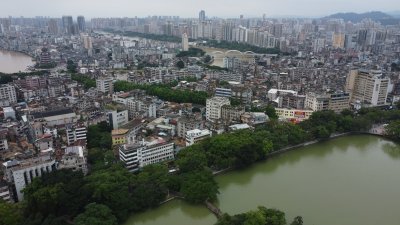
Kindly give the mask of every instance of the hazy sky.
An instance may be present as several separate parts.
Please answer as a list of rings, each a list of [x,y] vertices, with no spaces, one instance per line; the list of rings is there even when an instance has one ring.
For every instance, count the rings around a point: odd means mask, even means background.
[[[395,11],[400,10],[400,0],[334,0],[0,0],[0,17],[13,16],[22,16],[26,17],[43,16],[61,17],[63,15],[83,15],[89,18],[94,17],[132,17],[136,16],[143,17],[151,15],[178,15],[181,17],[197,17],[199,10],[205,9],[207,17],[237,17],[242,14],[246,17],[261,17],[264,13],[268,16],[308,16],[310,17],[323,16],[338,12],[342,12],[391,11]]]

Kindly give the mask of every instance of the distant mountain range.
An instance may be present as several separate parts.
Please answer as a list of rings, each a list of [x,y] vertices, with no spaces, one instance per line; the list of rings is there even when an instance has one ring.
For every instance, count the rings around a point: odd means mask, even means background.
[[[327,19],[332,18],[342,19],[347,22],[348,21],[352,21],[350,22],[356,23],[368,18],[372,19],[372,20],[381,22],[384,25],[390,25],[399,24],[400,20],[394,16],[378,11],[371,11],[373,12],[359,13],[355,13],[351,12],[345,13],[338,13],[325,17],[323,17]],[[394,11],[392,15],[396,15]]]

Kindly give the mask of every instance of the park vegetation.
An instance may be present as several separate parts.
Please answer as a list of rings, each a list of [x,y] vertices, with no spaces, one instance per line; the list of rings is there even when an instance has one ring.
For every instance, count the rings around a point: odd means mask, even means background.
[[[118,81],[114,83],[114,91],[129,91],[137,89],[145,90],[147,94],[151,95],[156,96],[163,100],[168,101],[180,103],[191,103],[205,105],[208,97],[208,93],[199,91],[177,90],[171,89],[171,85],[157,84],[147,85],[139,84],[135,84],[130,82],[124,81]]]
[[[76,81],[84,86],[84,88],[88,89],[94,87],[96,87],[96,80],[93,79],[85,75],[81,74],[77,74],[73,73],[72,75],[71,73],[71,79],[75,81]]]
[[[12,81],[20,78],[21,79],[22,79],[28,76],[39,76],[48,75],[49,73],[49,71],[45,70],[37,70],[39,71],[26,72],[10,73],[12,74],[4,73],[0,72],[0,84],[6,84],[12,82]]]
[[[273,225],[287,225],[286,219],[285,217],[285,213],[279,210],[270,208],[263,207],[259,206],[257,210],[253,210],[248,212],[239,214],[232,216],[225,214],[221,217],[215,225]],[[289,225],[303,225],[303,220],[301,216],[297,216]]]

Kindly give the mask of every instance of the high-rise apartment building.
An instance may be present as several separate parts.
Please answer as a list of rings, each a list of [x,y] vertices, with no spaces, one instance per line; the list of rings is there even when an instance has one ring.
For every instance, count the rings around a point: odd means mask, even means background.
[[[48,22],[48,29],[49,33],[53,34],[55,34],[53,35],[58,34],[58,24],[56,19],[50,19]]]
[[[182,50],[184,51],[188,51],[189,49],[188,37],[186,33],[183,33],[182,36]]]
[[[76,33],[74,31],[74,27],[73,20],[72,16],[64,16],[62,17],[63,33],[68,34],[72,34]]]
[[[86,28],[85,20],[84,16],[78,16],[77,19],[78,31],[81,32],[85,32]]]
[[[91,37],[88,35],[82,35],[82,39],[84,46],[85,49],[89,49],[88,50],[93,48],[92,41]]]
[[[229,98],[223,97],[215,97],[207,99],[206,104],[206,119],[212,121],[213,121],[217,120],[221,118],[222,106],[226,105],[230,105],[230,101]]]
[[[7,101],[6,102],[10,103],[10,104],[18,102],[17,101],[17,100],[15,88],[14,86],[6,84],[2,84],[4,85],[0,85],[0,99],[3,100],[3,99]],[[7,106],[9,105],[2,105],[2,107]]]
[[[111,78],[101,78],[96,80],[96,85],[97,91],[104,93],[107,93],[112,94],[113,92],[113,79]]]
[[[199,13],[199,21],[205,21],[206,19],[205,11],[203,10],[202,9]]]
[[[358,70],[352,70],[349,74],[347,78],[346,85],[346,89],[351,92],[351,103],[360,103],[364,106],[378,106],[385,105],[388,93],[388,89],[390,81],[390,79],[382,74],[382,70],[370,70],[360,69]]]

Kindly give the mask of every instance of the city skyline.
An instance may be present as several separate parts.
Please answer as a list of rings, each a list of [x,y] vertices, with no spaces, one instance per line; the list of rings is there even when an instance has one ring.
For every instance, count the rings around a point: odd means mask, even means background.
[[[200,10],[205,10],[207,17],[235,18],[244,15],[244,17],[261,17],[264,13],[268,17],[321,17],[340,12],[355,12],[359,13],[363,12],[376,11],[390,12],[400,9],[400,2],[395,0],[384,0],[379,2],[367,2],[360,0],[339,0],[335,1],[331,0],[325,1],[322,5],[320,0],[286,0],[278,2],[276,1],[251,0],[245,4],[241,1],[233,0],[220,0],[215,5],[215,1],[207,0],[202,1],[186,0],[173,0],[169,1],[155,0],[150,1],[138,0],[133,2],[126,0],[107,1],[105,0],[88,0],[84,1],[74,0],[61,0],[57,1],[49,0],[38,0],[34,2],[23,0],[15,0],[15,1],[3,3],[0,9],[0,17],[6,17],[10,16],[17,17],[21,16],[28,17],[42,16],[55,17],[61,17],[61,15],[70,15],[74,16],[83,15],[88,18],[103,17],[144,17],[157,15],[158,16],[178,16],[188,18],[196,18]]]

